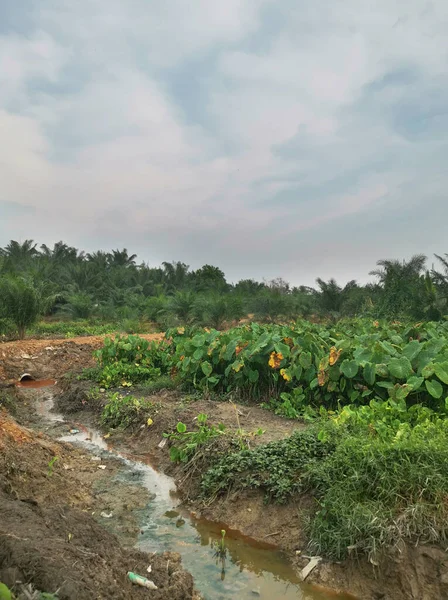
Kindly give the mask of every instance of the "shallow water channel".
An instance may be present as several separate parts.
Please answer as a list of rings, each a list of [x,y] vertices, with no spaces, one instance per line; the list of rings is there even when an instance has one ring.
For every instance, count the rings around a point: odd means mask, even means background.
[[[71,425],[80,432],[61,436],[59,440],[77,445],[97,456],[112,456],[123,461],[125,467],[115,476],[115,480],[140,484],[150,492],[151,500],[144,509],[134,511],[140,526],[141,533],[138,543],[138,548],[149,553],[154,552],[172,551],[181,554],[184,567],[193,575],[196,587],[205,600],[246,600],[258,598],[262,600],[311,600],[348,599],[353,597],[321,590],[300,581],[297,571],[285,555],[269,544],[260,543],[229,529],[224,525],[195,518],[180,507],[173,479],[155,470],[149,463],[143,462],[142,457],[137,459],[116,449],[96,429],[67,421],[67,426]],[[35,400],[38,414],[49,423],[66,422],[62,415],[53,412],[53,395],[50,387],[42,386],[37,382],[23,382],[19,387],[28,389],[24,393]],[[220,538],[221,528],[227,529],[225,540],[227,555],[224,564],[215,558],[215,544]],[[47,386],[55,382],[48,380]]]

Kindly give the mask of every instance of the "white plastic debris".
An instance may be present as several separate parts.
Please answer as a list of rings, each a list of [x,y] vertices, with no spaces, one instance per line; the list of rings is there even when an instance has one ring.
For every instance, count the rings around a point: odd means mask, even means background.
[[[309,562],[304,569],[302,569],[301,573],[301,577],[302,581],[305,581],[306,579],[310,574],[318,565],[321,562],[322,558],[317,556],[318,557],[312,557]]]

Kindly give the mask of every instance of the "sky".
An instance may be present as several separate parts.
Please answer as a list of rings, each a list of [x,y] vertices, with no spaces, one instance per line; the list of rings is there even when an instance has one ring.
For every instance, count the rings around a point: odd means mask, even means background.
[[[379,259],[406,258],[420,252],[430,257],[447,252],[448,184],[448,6],[447,0],[227,0],[223,2],[208,0],[23,0],[0,2],[0,247],[12,239],[51,244],[59,240],[87,251],[125,247],[150,265],[178,259],[196,268],[206,263],[221,267],[231,282],[242,278],[269,279],[280,276],[294,284],[312,285],[316,278],[365,281]]]

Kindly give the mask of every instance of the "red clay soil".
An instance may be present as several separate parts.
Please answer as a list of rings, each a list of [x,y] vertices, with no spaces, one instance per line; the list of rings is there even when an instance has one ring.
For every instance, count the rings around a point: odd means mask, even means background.
[[[66,339],[29,339],[0,343],[0,381],[15,379],[18,372],[28,368],[33,369],[40,356],[46,355],[48,360],[48,355],[60,356],[64,354],[68,354],[69,361],[59,373],[64,373],[76,367],[78,362],[82,362],[80,369],[88,366],[89,355],[95,349],[100,347],[103,343],[105,338],[115,336],[109,335],[78,337]],[[139,334],[139,336],[149,341],[157,341],[163,339],[164,333],[154,333],[152,334]],[[76,354],[84,353],[82,361],[76,361]],[[71,352],[64,352],[64,349],[71,349]]]

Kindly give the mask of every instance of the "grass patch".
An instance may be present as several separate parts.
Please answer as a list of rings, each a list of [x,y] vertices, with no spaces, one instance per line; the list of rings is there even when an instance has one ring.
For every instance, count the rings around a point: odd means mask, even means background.
[[[154,380],[144,381],[138,385],[138,389],[143,393],[148,394],[155,394],[162,391],[169,390],[173,390],[179,387],[178,382],[169,376],[162,376]]]
[[[439,543],[448,538],[448,422],[423,409],[426,417],[418,420],[413,414],[411,423],[392,420],[377,433],[374,421],[322,419],[307,430],[295,432],[290,438],[232,454],[218,460],[204,475],[202,481],[202,493],[208,499],[231,490],[258,488],[265,492],[266,501],[284,502],[305,492],[313,494],[319,506],[309,524],[310,551],[336,559],[343,559],[350,553],[366,554],[374,563],[385,549],[401,541]]]
[[[15,396],[12,392],[5,390],[0,390],[0,409],[5,408],[10,414],[14,415],[16,411],[16,400]]]

